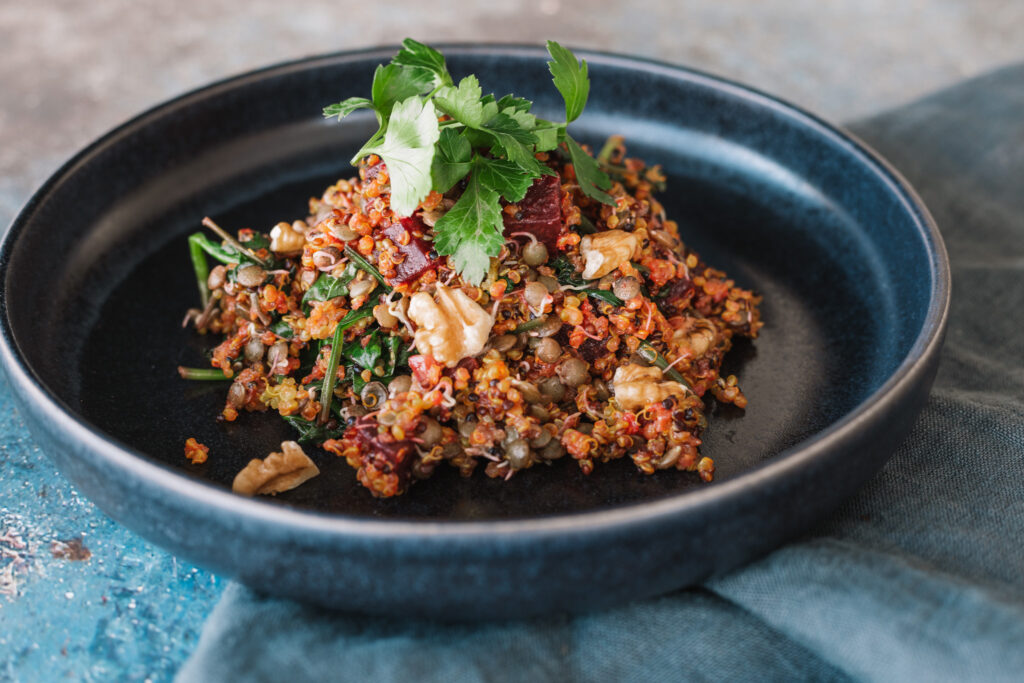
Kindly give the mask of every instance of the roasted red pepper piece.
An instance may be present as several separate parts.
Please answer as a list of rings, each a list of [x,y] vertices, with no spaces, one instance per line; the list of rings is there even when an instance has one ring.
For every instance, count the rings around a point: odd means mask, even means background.
[[[554,253],[558,237],[562,229],[561,202],[561,185],[558,177],[545,175],[535,180],[523,199],[517,203],[518,210],[514,215],[504,214],[504,233],[506,237],[513,233],[524,232],[532,234],[548,248],[549,252]]]
[[[396,276],[389,281],[396,285],[410,281],[418,277],[428,270],[437,266],[439,261],[430,258],[431,244],[415,236],[416,232],[423,235],[428,229],[419,216],[402,217],[399,223],[395,223],[383,229],[383,234],[387,237],[396,245],[398,252],[404,256],[404,260],[395,267]],[[408,241],[403,237],[408,233]]]
[[[441,376],[442,366],[431,356],[418,354],[410,356],[408,363],[413,374],[420,386],[430,388],[437,384]]]

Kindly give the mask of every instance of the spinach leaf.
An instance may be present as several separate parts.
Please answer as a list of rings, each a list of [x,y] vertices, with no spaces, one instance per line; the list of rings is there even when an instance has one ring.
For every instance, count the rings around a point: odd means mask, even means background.
[[[304,295],[301,304],[307,304],[312,301],[326,301],[341,296],[348,296],[348,286],[358,271],[355,265],[350,263],[345,269],[340,277],[335,277],[322,273]]]
[[[362,342],[364,338],[358,338],[344,345],[342,352],[343,357],[365,369],[373,370],[379,363],[383,350],[379,332],[375,329],[369,336],[365,346]]]
[[[550,263],[560,284],[576,287],[587,285],[588,281],[578,276],[574,267],[567,257],[559,256]],[[625,302],[609,290],[604,290],[594,286],[577,290],[578,292],[607,302],[615,306],[622,306]]]
[[[306,420],[297,416],[284,416],[285,421],[298,431],[299,434],[298,443],[308,443],[312,442],[319,443],[331,438],[341,438],[346,428],[342,427],[332,430],[313,421]]]
[[[283,339],[292,339],[294,336],[294,331],[284,320],[280,320],[269,327],[269,330],[277,336]]]

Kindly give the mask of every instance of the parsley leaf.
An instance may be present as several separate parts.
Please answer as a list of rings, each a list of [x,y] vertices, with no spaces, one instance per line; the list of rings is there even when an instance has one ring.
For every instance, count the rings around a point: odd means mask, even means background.
[[[431,171],[434,190],[441,192],[446,192],[470,172],[473,151],[470,142],[462,135],[450,128],[445,128],[441,131]]]
[[[507,94],[497,101],[497,105],[499,110],[503,111],[509,108],[513,108],[517,111],[528,112],[532,107],[532,102],[523,98],[517,97],[511,94]]]
[[[434,98],[439,109],[464,125],[474,128],[480,127],[483,122],[483,106],[481,102],[481,89],[476,76],[471,75],[462,79],[458,87],[446,86],[439,89]]]
[[[533,132],[522,127],[520,123],[508,115],[500,113],[484,124],[483,130],[494,140],[490,151],[497,156],[504,156],[533,177],[537,177],[542,174],[552,174],[555,173],[535,159],[532,147],[537,141],[537,137]]]
[[[430,71],[435,79],[435,84],[452,85],[452,78],[448,72],[445,60],[442,54],[426,45],[407,37],[402,43],[403,47],[392,60],[392,64],[400,66],[421,68]]]
[[[421,68],[403,68],[392,64],[378,66],[375,72],[371,90],[373,105],[383,121],[387,121],[395,104],[416,95],[425,94],[433,88],[434,76],[429,70]]]
[[[555,150],[558,146],[561,138],[565,133],[564,127],[544,121],[543,125],[539,125],[533,129],[533,133],[537,138],[536,151],[541,152]]]
[[[336,117],[340,120],[357,110],[363,108],[373,108],[373,103],[369,100],[365,98],[355,97],[351,97],[343,101],[324,107],[322,115],[326,118]]]
[[[431,166],[435,151],[434,147],[439,138],[439,130],[436,112],[432,101],[413,96],[395,105],[382,142],[359,150],[358,158],[371,153],[379,154],[387,165],[391,180],[391,207],[398,216],[409,216],[432,189]]]
[[[565,140],[575,171],[580,188],[586,195],[596,200],[609,205],[615,205],[615,200],[604,191],[611,187],[611,180],[599,167],[595,159],[586,153],[575,140],[566,133]]]
[[[481,183],[479,173],[474,170],[469,177],[465,191],[452,208],[435,225],[435,248],[439,254],[452,256],[456,267],[466,281],[476,285],[482,281],[490,266],[490,257],[498,255],[504,242],[502,217],[499,194]]]
[[[536,142],[536,137],[531,130],[524,128],[520,122],[508,115],[503,113],[498,113],[484,124],[484,130],[488,132],[502,142],[512,140],[524,144],[532,144]]]
[[[522,200],[535,178],[523,173],[520,167],[510,161],[481,157],[478,159],[476,172],[482,185],[496,192],[510,202],[516,202]]]
[[[566,112],[566,123],[572,122],[579,117],[585,106],[589,93],[588,67],[585,60],[578,62],[572,52],[553,41],[547,41],[547,48],[553,60],[547,63],[555,85],[565,100]]]

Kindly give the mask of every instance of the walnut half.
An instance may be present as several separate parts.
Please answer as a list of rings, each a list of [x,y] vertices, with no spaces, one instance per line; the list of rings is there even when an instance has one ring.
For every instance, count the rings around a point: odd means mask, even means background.
[[[685,397],[688,390],[680,383],[663,379],[663,372],[658,367],[645,367],[631,362],[617,368],[612,381],[616,401],[623,410],[634,411],[664,400],[670,396]]]
[[[629,261],[639,245],[639,241],[634,233],[629,233],[618,229],[615,229],[584,236],[580,244],[580,252],[585,261],[582,277],[588,280],[597,279],[612,272],[624,263]]]
[[[464,358],[475,356],[483,350],[494,322],[492,316],[460,289],[438,284],[434,298],[422,291],[412,295],[408,310],[408,316],[417,326],[414,336],[416,348],[422,354],[431,356],[437,361],[451,368]]]
[[[270,250],[276,253],[297,253],[303,250],[305,243],[304,224],[297,221],[292,224],[281,222],[274,226],[270,233],[271,241]]]
[[[281,444],[282,452],[272,452],[264,459],[253,459],[236,475],[231,489],[237,493],[248,496],[259,495],[272,495],[293,489],[319,474],[319,469],[305,453],[299,444],[293,441],[286,441]]]

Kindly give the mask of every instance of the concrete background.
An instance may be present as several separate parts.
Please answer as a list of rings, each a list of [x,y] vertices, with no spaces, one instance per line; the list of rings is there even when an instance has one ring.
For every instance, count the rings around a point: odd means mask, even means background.
[[[4,0],[0,7],[0,224],[6,224],[25,198],[61,161],[97,136],[144,108],[210,81],[272,63],[325,52],[397,43],[407,34],[425,42],[464,41],[542,42],[549,37],[567,45],[636,54],[703,69],[757,86],[840,122],[909,100],[957,80],[1024,57],[1024,2],[991,0],[761,0],[618,2],[611,0],[465,0],[455,3],[405,1],[375,3],[332,0],[297,3],[285,10],[281,1],[180,0],[176,2],[109,0]]]
[[[570,46],[636,54],[699,68],[754,85],[839,122],[864,116],[989,69],[1024,58],[1024,2],[953,0],[829,0],[619,3],[608,0],[535,0],[368,3],[317,0],[288,7],[278,1],[183,0],[176,2],[49,0],[2,0],[0,14],[0,226],[6,226],[29,195],[56,167],[83,145],[143,109],[209,81],[280,61],[326,52],[396,43],[408,35],[427,42],[458,41],[542,42],[550,37]],[[188,654],[221,587],[218,577],[179,562],[108,520],[68,485],[33,444],[11,404],[7,384],[0,378],[0,681],[69,678],[87,680],[165,680]]]

